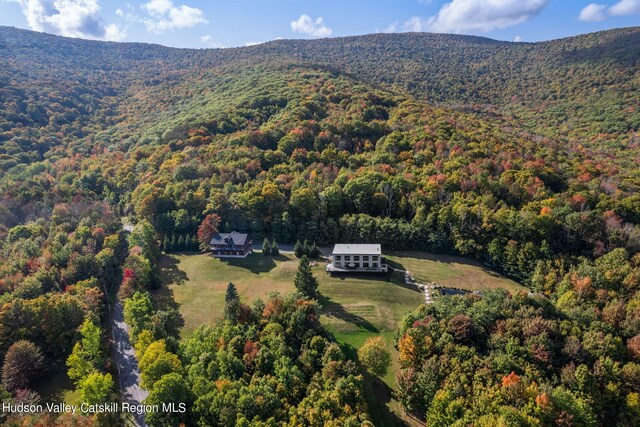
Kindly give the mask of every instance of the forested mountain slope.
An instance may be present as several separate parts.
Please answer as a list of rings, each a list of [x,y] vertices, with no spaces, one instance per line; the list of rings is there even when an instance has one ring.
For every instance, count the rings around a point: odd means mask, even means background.
[[[516,126],[555,138],[568,136],[574,141],[597,149],[606,144],[626,145],[640,126],[640,114],[636,102],[640,94],[638,71],[640,56],[640,28],[632,28],[608,31],[541,43],[509,43],[478,37],[419,33],[401,34],[382,34],[318,40],[281,40],[245,48],[204,50],[174,49],[155,45],[110,43],[71,39],[3,27],[0,31],[0,52],[5,60],[0,70],[0,85],[3,106],[0,139],[10,141],[4,152],[19,159],[41,158],[48,149],[66,141],[85,138],[124,119],[144,119],[182,99],[194,96],[200,84],[205,83],[224,66],[226,70],[236,70],[264,63],[305,63],[325,66],[371,84],[390,84],[432,104],[441,104],[490,113],[496,111],[512,118]],[[148,95],[153,98],[152,103],[145,103]]]
[[[637,381],[640,335],[640,181],[638,127],[638,28],[622,29],[539,44],[516,44],[471,37],[422,34],[378,35],[315,41],[277,41],[254,47],[223,50],[193,50],[76,40],[0,27],[0,304],[0,358],[30,348],[25,339],[42,348],[43,357],[60,364],[82,362],[83,348],[77,339],[105,335],[91,326],[104,318],[102,291],[154,289],[160,252],[185,249],[205,217],[220,216],[220,231],[248,231],[256,240],[266,236],[283,243],[305,238],[323,245],[339,241],[380,242],[387,249],[414,249],[472,256],[548,297],[496,294],[480,301],[452,299],[414,313],[399,332],[398,348],[403,356],[402,404],[421,418],[453,413],[438,426],[483,419],[488,426],[515,412],[531,420],[587,420],[582,425],[624,425],[640,411],[640,389]],[[150,313],[146,342],[195,362],[188,349],[177,347],[175,313],[156,309],[144,302]],[[202,340],[230,335],[234,357],[242,353],[242,340],[255,338],[238,329],[224,327],[202,334]],[[88,377],[110,382],[103,354],[96,354]],[[432,357],[470,363],[445,365],[437,377],[427,376]],[[308,407],[298,392],[283,420]],[[169,379],[186,389],[193,386],[178,367]],[[123,215],[138,225],[128,238],[120,229]],[[597,360],[599,372],[585,379],[583,372]],[[360,405],[359,378],[348,385]],[[492,405],[474,405],[475,392]],[[194,419],[211,416],[205,411],[188,413]],[[246,319],[261,323],[258,308]],[[79,390],[87,379],[76,371]],[[311,385],[312,369],[301,377]],[[335,376],[327,374],[327,394]],[[217,361],[231,360],[221,353]]]

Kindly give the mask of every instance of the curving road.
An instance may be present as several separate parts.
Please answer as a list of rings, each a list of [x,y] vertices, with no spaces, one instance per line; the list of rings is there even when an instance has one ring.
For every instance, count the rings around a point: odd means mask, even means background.
[[[144,390],[140,385],[141,377],[134,351],[129,339],[128,327],[124,321],[123,314],[123,306],[121,301],[117,298],[112,315],[113,345],[118,372],[120,391],[123,402],[127,402],[132,405],[140,405],[148,395],[148,391]],[[146,423],[144,419],[144,414],[133,412],[129,418],[138,427],[147,427]]]

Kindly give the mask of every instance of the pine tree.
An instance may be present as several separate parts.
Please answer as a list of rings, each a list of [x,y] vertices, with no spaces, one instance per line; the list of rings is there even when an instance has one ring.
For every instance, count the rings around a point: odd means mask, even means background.
[[[304,254],[303,252],[303,248],[299,240],[296,240],[294,247],[294,254],[297,258],[301,258]]]
[[[229,282],[226,291],[225,295],[224,316],[226,320],[233,322],[237,322],[239,313],[240,305],[240,301],[239,296],[237,290],[235,286],[232,282]]]
[[[170,252],[170,242],[169,237],[165,234],[163,241],[162,248],[163,252],[168,253]]]
[[[313,298],[317,297],[318,281],[313,275],[308,257],[306,255],[302,255],[294,281],[294,285],[298,291],[308,298]]]
[[[271,248],[271,255],[274,256],[278,256],[279,254],[279,247],[275,239],[272,241]]]
[[[184,235],[180,235],[178,239],[177,250],[178,251],[183,251],[185,248],[185,240]]]
[[[188,249],[191,251],[197,251],[199,248],[199,243],[196,235],[191,234],[189,235],[188,236]]]
[[[311,251],[311,247],[307,239],[305,239],[302,245],[302,253],[308,257],[309,257]]]
[[[319,257],[321,253],[318,246],[316,245],[315,240],[311,246],[310,245],[309,252],[309,256],[312,258],[317,258]]]
[[[170,244],[170,252],[175,252],[177,249],[177,237],[175,233],[172,233]]]
[[[269,240],[265,237],[263,242],[262,249],[262,254],[265,256],[271,255],[272,253],[272,249]]]

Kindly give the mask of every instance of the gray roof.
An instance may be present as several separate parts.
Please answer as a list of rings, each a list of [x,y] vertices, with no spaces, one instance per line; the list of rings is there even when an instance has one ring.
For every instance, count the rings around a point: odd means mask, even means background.
[[[352,254],[381,255],[381,244],[335,244],[333,251],[333,254]]]
[[[209,245],[229,245],[233,244],[235,246],[244,246],[247,240],[248,234],[244,233],[239,233],[235,231],[229,233],[216,233],[212,238]]]

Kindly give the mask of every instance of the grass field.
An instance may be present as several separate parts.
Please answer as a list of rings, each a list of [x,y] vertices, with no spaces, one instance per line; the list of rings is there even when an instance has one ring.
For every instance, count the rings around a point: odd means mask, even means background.
[[[386,276],[366,275],[331,276],[325,273],[326,262],[322,261],[312,268],[318,280],[323,310],[321,321],[347,350],[355,353],[367,338],[379,335],[384,337],[393,356],[393,363],[383,382],[367,381],[367,390],[374,417],[387,425],[412,422],[403,416],[399,403],[391,398],[391,391],[395,385],[395,374],[398,370],[397,353],[393,346],[394,334],[405,314],[417,308],[423,301],[423,296],[414,286],[405,286],[402,273],[390,273]],[[215,322],[222,317],[226,286],[230,281],[235,284],[243,301],[250,304],[256,298],[266,298],[270,292],[277,291],[283,295],[294,290],[293,282],[298,262],[292,254],[282,254],[277,257],[265,257],[260,254],[253,254],[244,259],[219,260],[206,254],[172,254],[162,258],[160,263],[163,285],[156,296],[177,306],[184,320],[182,337],[188,337],[198,326]],[[473,290],[492,288],[503,288],[514,291],[523,287],[490,271],[476,263],[459,257],[439,256],[418,252],[396,252],[386,257],[394,267],[408,269],[417,280]]]
[[[410,271],[413,278],[422,283],[433,282],[440,285],[464,289],[472,291],[487,289],[502,288],[514,292],[525,289],[523,286],[488,269],[476,261],[461,257],[445,255],[436,255],[428,253],[415,251],[405,251],[401,252],[394,252],[384,255],[393,267]]]

